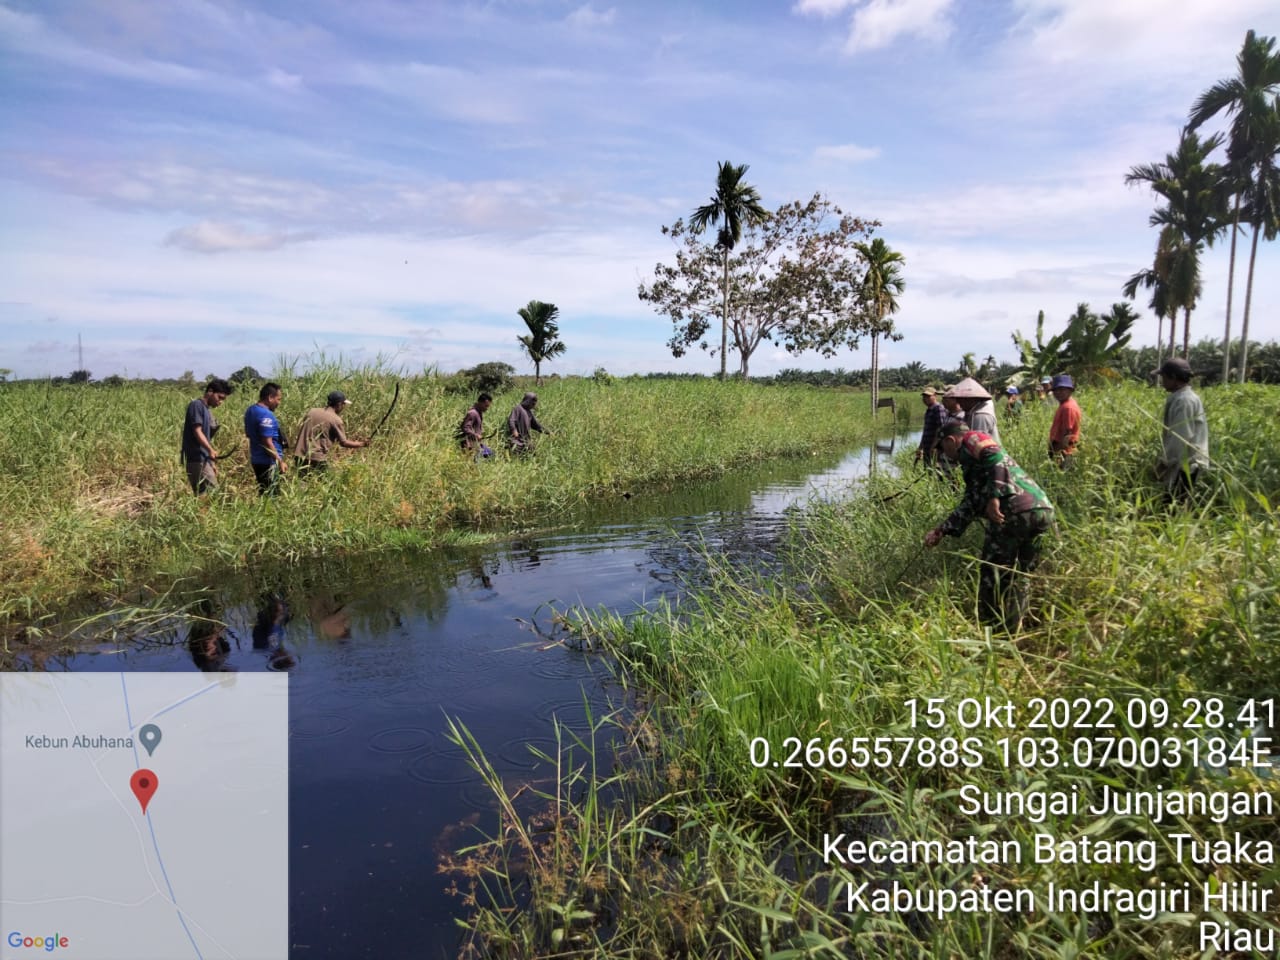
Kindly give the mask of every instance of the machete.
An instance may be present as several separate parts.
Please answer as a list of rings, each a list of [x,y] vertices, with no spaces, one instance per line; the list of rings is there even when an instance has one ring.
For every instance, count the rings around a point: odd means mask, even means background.
[[[393,399],[391,404],[379,423],[369,436],[365,442],[371,442],[390,416],[396,405],[400,394],[400,382],[397,380]]]

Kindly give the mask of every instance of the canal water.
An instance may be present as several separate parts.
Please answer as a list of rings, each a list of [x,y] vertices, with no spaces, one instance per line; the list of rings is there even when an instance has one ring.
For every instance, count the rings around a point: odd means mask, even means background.
[[[248,580],[193,585],[181,616],[130,643],[98,646],[69,655],[20,662],[17,669],[92,671],[288,670],[290,677],[290,920],[291,958],[456,957],[464,908],[438,869],[441,857],[480,839],[477,824],[492,828],[494,800],[446,733],[449,717],[467,726],[506,783],[547,787],[551,771],[528,748],[555,753],[554,723],[585,733],[589,717],[614,709],[608,665],[563,641],[556,614],[573,608],[631,613],[664,598],[672,600],[705,569],[706,556],[759,566],[771,564],[789,512],[815,497],[844,497],[895,446],[886,438],[873,448],[759,466],[717,481],[661,493],[638,492],[584,512],[573,526],[490,545],[373,559],[308,561],[283,569],[264,569]],[[896,441],[899,450],[916,442],[908,435]]]

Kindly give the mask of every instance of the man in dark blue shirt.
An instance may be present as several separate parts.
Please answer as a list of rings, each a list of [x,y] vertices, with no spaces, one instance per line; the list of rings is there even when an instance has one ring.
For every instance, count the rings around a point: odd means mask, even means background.
[[[923,389],[921,394],[925,409],[922,433],[914,459],[918,461],[923,460],[926,465],[935,467],[938,456],[938,444],[940,437],[940,431],[946,417],[946,409],[937,399],[937,391],[931,386]]]
[[[286,443],[277,418],[274,413],[282,399],[282,388],[278,383],[268,382],[260,389],[258,402],[247,409],[244,416],[244,429],[250,445],[250,461],[258,484],[260,495],[270,495],[277,491],[279,478],[287,469],[283,454]]]
[[[217,477],[215,461],[219,458],[211,444],[219,425],[211,412],[232,393],[232,387],[224,380],[214,377],[207,385],[203,396],[194,399],[188,405],[185,414],[181,446],[181,460],[185,464],[190,485],[196,496],[217,488]]]

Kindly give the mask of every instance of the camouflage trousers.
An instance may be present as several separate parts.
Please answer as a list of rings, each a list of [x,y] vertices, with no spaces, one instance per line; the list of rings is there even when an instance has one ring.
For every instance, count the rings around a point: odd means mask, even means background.
[[[986,523],[986,536],[983,545],[978,600],[980,618],[984,624],[1003,627],[1010,633],[1017,632],[1029,606],[1029,586],[1025,574],[1034,570],[1039,563],[1043,536],[1053,524],[1054,514],[1052,508],[1039,508],[1009,516],[1001,526]]]

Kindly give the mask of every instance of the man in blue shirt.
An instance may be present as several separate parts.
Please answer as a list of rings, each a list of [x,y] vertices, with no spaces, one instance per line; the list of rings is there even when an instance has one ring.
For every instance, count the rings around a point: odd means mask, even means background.
[[[914,458],[916,463],[923,459],[925,464],[937,469],[939,434],[946,418],[946,409],[937,399],[937,390],[930,386],[922,389],[921,395],[925,408],[922,433]]]
[[[282,388],[278,383],[268,382],[260,389],[258,402],[247,409],[244,416],[244,429],[250,445],[250,461],[258,484],[260,495],[272,495],[277,491],[279,478],[287,469],[283,454],[286,442],[274,412],[282,401]]]

